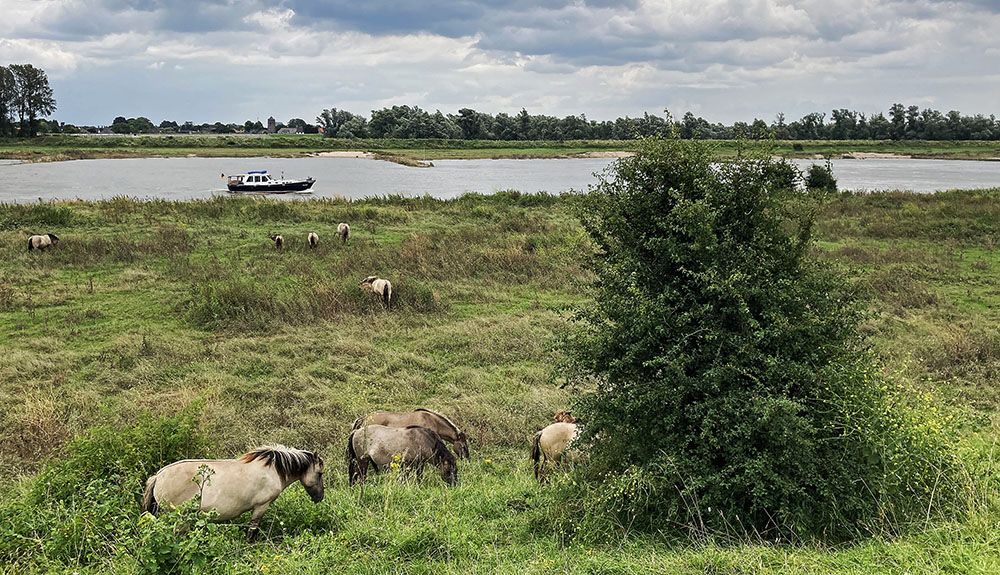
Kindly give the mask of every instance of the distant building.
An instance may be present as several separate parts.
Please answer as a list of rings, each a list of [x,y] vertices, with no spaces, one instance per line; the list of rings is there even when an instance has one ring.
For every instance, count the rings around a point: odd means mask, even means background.
[[[267,133],[273,134],[277,132],[276,121],[273,116],[268,118],[267,123]]]
[[[298,127],[283,127],[276,132],[279,134],[302,134],[303,130]]]

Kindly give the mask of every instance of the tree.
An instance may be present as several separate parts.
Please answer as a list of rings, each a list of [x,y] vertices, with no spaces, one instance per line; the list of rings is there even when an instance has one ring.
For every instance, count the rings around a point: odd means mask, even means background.
[[[14,64],[8,68],[14,75],[17,97],[17,105],[20,123],[20,133],[32,137],[37,136],[38,119],[51,114],[56,110],[56,102],[47,77],[44,71],[29,64]]]
[[[14,114],[17,109],[17,88],[16,79],[12,71],[8,67],[0,66],[0,137],[9,136],[14,136]]]
[[[849,283],[813,256],[811,201],[788,186],[784,163],[762,155],[717,164],[710,147],[699,142],[643,141],[636,157],[620,160],[587,198],[579,213],[594,246],[595,301],[575,316],[581,328],[567,341],[571,381],[589,390],[579,401],[589,459],[582,472],[581,508],[617,515],[618,524],[656,530],[679,524],[699,531],[740,532],[764,539],[839,538],[885,527],[885,523],[923,516],[931,502],[955,496],[954,461],[943,436],[925,430],[917,412],[901,412],[870,356],[858,326],[865,314],[863,302]]]
[[[355,137],[355,134],[340,133],[342,128],[348,123],[356,119],[364,120],[349,111],[333,108],[323,110],[316,120],[316,121],[325,137]],[[351,126],[357,130],[357,121]]]

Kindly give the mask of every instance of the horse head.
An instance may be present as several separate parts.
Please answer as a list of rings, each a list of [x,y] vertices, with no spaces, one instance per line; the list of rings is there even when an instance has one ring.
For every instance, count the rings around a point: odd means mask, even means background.
[[[323,478],[324,462],[322,458],[313,452],[307,452],[311,457],[312,462],[304,471],[300,477],[300,481],[314,503],[318,503],[324,499],[324,483]]]
[[[443,441],[438,439],[435,446],[435,462],[437,467],[441,473],[442,478],[449,486],[453,486],[457,485],[458,481],[457,462],[455,457],[447,448]]]
[[[470,457],[467,435],[463,432],[459,432],[454,443],[456,454],[457,457],[461,459],[469,459]]]

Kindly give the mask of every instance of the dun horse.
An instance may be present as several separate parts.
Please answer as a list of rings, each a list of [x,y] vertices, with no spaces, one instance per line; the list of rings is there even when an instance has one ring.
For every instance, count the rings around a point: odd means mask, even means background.
[[[59,238],[55,234],[47,233],[49,234],[31,235],[27,241],[27,248],[29,252],[36,249],[43,251],[54,246],[59,242]]]
[[[355,420],[352,429],[356,430],[365,425],[380,425],[399,428],[417,425],[433,430],[444,440],[452,444],[458,459],[469,459],[468,437],[447,417],[437,412],[422,408],[413,411],[399,412],[376,411],[365,417]]]
[[[363,290],[368,291],[381,297],[386,308],[389,309],[392,296],[392,286],[389,280],[381,279],[376,276],[369,276],[362,281],[358,286]]]
[[[580,429],[576,423],[561,421],[549,425],[534,435],[531,453],[536,480],[542,481],[543,477],[544,466],[547,461],[561,467],[568,458],[567,450],[571,447],[572,442],[579,436]]]
[[[271,503],[291,484],[300,481],[313,501],[318,503],[324,498],[323,459],[314,453],[278,445],[258,448],[245,454],[238,459],[224,460],[195,459],[178,461],[164,467],[147,480],[142,506],[142,510],[155,515],[161,507],[179,505],[201,494],[201,509],[217,511],[220,521],[230,520],[248,511],[252,511],[248,535],[251,539],[257,535],[261,518]],[[206,466],[209,471],[201,481],[195,482],[202,466]]]
[[[430,429],[418,426],[396,428],[379,425],[369,425],[353,431],[348,438],[346,452],[350,485],[365,481],[370,466],[374,466],[376,473],[389,468],[397,455],[402,468],[413,470],[420,478],[424,464],[430,463],[438,468],[444,481],[453,487],[458,481],[456,460],[437,433]]]

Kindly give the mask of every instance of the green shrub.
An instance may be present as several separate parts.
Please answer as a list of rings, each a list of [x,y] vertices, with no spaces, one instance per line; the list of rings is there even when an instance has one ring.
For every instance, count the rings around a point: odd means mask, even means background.
[[[92,483],[112,482],[122,485],[126,491],[134,494],[137,506],[145,484],[146,478],[161,467],[176,460],[198,456],[205,449],[205,442],[198,433],[194,416],[189,413],[161,419],[143,417],[132,427],[123,429],[116,427],[98,427],[74,439],[66,446],[61,455],[47,465],[39,475],[34,490],[35,502],[72,499],[84,487]]]
[[[837,192],[837,181],[833,174],[832,165],[828,160],[825,165],[812,164],[807,171],[804,179],[804,183],[807,189],[816,191],[833,192]]]
[[[582,329],[567,342],[571,378],[596,388],[579,399],[591,456],[583,477],[598,485],[587,505],[617,517],[622,525],[657,530],[676,524],[697,532],[740,533],[768,539],[847,538],[863,533],[892,531],[925,514],[934,502],[945,508],[958,488],[941,422],[927,421],[883,380],[859,330],[865,307],[848,282],[811,256],[812,209],[777,177],[773,159],[743,156],[718,168],[704,144],[654,140],[644,143],[636,157],[620,161],[589,198],[581,219],[600,252],[593,265],[597,279],[595,303],[577,314]]]
[[[36,562],[41,559],[57,564],[72,565],[85,564],[111,556],[122,542],[135,537],[141,498],[147,477],[166,464],[177,460],[201,455],[206,442],[196,433],[194,418],[190,413],[162,419],[143,418],[133,427],[123,429],[110,427],[95,428],[71,441],[59,456],[48,464],[23,493],[5,499],[0,505],[0,563],[29,558]]]
[[[32,233],[58,233],[57,228],[64,228],[74,223],[74,212],[70,207],[57,205],[43,204],[16,205],[0,205],[0,229],[26,229]]]

